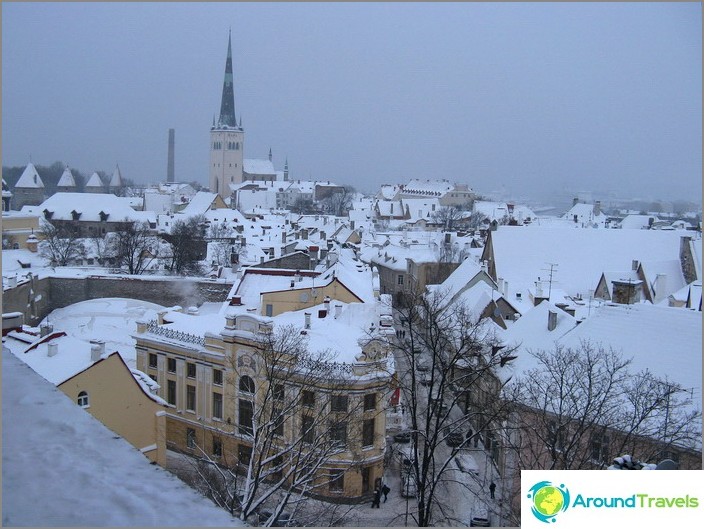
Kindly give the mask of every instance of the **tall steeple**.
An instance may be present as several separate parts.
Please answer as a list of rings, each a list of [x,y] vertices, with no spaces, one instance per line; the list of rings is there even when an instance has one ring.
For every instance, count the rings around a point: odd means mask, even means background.
[[[228,48],[226,61],[223,87],[219,123],[217,124],[221,127],[225,126],[234,128],[238,127],[235,115],[233,80],[231,41],[231,29],[228,38]]]

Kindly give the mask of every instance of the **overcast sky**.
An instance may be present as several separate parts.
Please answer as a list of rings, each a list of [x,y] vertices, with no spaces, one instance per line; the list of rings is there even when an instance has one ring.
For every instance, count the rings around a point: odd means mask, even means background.
[[[520,197],[591,190],[631,197],[702,200],[702,16],[700,3],[372,4],[225,3],[75,4],[2,3],[2,164],[7,165],[47,164],[60,160],[86,173],[101,169],[110,172],[118,161],[124,176],[143,183],[166,180],[168,128],[176,128],[176,180],[207,182],[209,130],[220,103],[229,27],[232,31],[236,114],[243,119],[246,158],[266,158],[270,147],[279,171],[288,156],[291,178],[330,179],[372,192],[382,183],[401,183],[411,178],[442,178],[466,183],[482,194],[501,190]]]

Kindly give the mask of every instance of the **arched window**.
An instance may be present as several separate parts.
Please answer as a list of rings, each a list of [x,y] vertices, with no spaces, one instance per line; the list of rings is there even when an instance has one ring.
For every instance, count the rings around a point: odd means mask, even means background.
[[[254,382],[252,378],[246,375],[240,377],[239,386],[240,391],[251,393],[255,393],[255,386]]]
[[[81,391],[78,395],[77,401],[78,405],[84,408],[90,407],[89,406],[89,397],[87,392],[83,391]]]

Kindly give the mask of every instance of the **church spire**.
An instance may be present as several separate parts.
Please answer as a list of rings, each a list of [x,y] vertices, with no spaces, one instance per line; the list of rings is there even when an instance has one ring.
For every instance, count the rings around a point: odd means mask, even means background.
[[[219,122],[219,126],[237,127],[235,115],[233,79],[231,41],[231,30],[228,36],[228,47],[222,96]]]

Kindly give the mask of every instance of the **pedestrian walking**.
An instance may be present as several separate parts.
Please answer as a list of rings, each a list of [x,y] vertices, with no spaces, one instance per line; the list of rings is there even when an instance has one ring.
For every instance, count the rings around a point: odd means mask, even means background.
[[[388,494],[389,493],[391,489],[387,486],[389,485],[384,484],[381,490],[384,496],[384,503],[386,503]]]
[[[493,482],[492,482],[489,487],[491,500],[492,499],[495,499],[495,494],[496,484]]]
[[[375,508],[380,508],[381,488],[380,490],[377,486],[374,491],[374,496],[371,508],[377,507]]]

